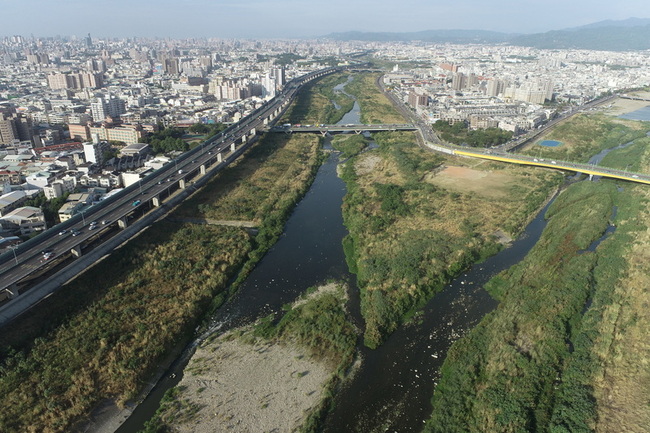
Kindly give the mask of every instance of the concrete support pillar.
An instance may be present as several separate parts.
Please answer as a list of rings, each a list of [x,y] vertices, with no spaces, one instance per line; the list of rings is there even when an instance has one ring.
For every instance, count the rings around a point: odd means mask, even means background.
[[[263,123],[263,125],[268,125],[269,121],[269,118],[264,118]]]
[[[250,137],[254,137],[256,134],[256,129],[254,128],[252,128],[250,132]]]
[[[180,189],[184,189],[186,188],[186,184],[185,179],[180,179],[179,181],[179,185]]]
[[[236,148],[236,142],[233,142],[230,147],[231,151],[231,152],[235,152]]]
[[[152,199],[153,205],[156,207],[160,207],[161,205],[161,203],[160,196],[154,196]]]
[[[217,160],[220,164],[223,160],[223,158],[221,153],[217,153]]]
[[[200,173],[201,175],[205,175],[206,173],[206,165],[204,164],[203,163],[200,167]]]
[[[122,229],[126,229],[128,226],[127,218],[125,217],[118,219],[118,227]]]
[[[77,258],[78,258],[82,256],[82,253],[80,245],[77,245],[71,249],[71,254]]]

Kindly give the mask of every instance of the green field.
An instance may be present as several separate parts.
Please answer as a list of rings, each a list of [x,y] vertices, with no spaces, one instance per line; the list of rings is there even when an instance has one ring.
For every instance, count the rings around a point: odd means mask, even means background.
[[[644,365],[650,353],[650,345],[645,337],[650,326],[648,283],[648,211],[650,194],[645,186],[603,180],[574,184],[560,195],[548,212],[549,222],[540,240],[522,262],[492,279],[486,288],[501,304],[474,329],[451,347],[442,369],[442,376],[433,396],[433,413],[425,432],[502,432],[547,431],[555,433],[582,432],[645,431],[650,422],[650,408],[647,397],[650,387],[650,372]],[[624,143],[636,136],[645,136],[644,124],[622,126],[601,116],[576,120],[580,127],[565,135],[573,143],[583,143],[571,151],[575,156],[596,153],[605,145],[616,146],[615,136]],[[629,147],[611,152],[602,165],[645,171],[650,170],[647,138],[639,138]],[[587,248],[602,235],[612,222],[617,229],[592,251]],[[595,137],[593,131],[611,131]],[[550,135],[559,139],[559,132]]]

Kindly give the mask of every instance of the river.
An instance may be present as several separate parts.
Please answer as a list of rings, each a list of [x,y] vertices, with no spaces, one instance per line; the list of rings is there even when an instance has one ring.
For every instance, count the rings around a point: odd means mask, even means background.
[[[496,303],[481,287],[492,276],[520,261],[537,241],[545,225],[543,211],[527,227],[523,235],[508,248],[464,273],[433,298],[412,322],[401,327],[376,351],[359,346],[362,361],[361,367],[336,396],[336,409],[325,419],[325,432],[371,432],[378,431],[419,432],[431,411],[430,401],[441,366],[449,346],[479,322],[485,315],[496,307]],[[338,152],[332,152],[320,168],[311,188],[289,218],[282,236],[255,268],[240,288],[236,296],[217,312],[212,321],[212,331],[220,332],[249,323],[270,313],[281,314],[282,305],[293,301],[309,287],[321,284],[330,279],[347,281],[351,292],[350,310],[353,316],[359,318],[359,298],[354,276],[348,272],[342,247],[342,239],[347,233],[342,221],[341,208],[346,186],[336,173],[339,157]],[[117,433],[136,433],[153,414],[165,390],[179,383],[194,343],[184,353],[149,395],[119,429]],[[354,107],[339,123],[359,123],[359,106],[355,103]],[[332,151],[326,140],[325,150]]]

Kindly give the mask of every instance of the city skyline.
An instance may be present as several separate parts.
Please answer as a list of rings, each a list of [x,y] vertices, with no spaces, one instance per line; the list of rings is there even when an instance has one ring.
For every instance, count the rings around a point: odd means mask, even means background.
[[[280,0],[269,2],[260,0],[222,1],[200,0],[141,0],[134,2],[114,0],[109,9],[97,2],[73,0],[63,3],[40,0],[28,0],[21,2],[4,2],[3,15],[7,17],[0,36],[21,35],[47,36],[64,35],[84,36],[88,33],[96,37],[165,37],[180,38],[203,37],[230,38],[316,38],[335,32],[355,31],[374,32],[401,32],[445,29],[489,30],[507,33],[536,33],[575,27],[610,19],[615,20],[650,17],[650,4],[642,0],[627,0],[616,3],[604,0],[567,2],[556,0],[545,2],[543,7],[514,0],[499,0],[488,2],[473,0],[461,0],[452,4],[440,2],[428,3],[421,0],[405,0],[399,3],[381,1],[359,0],[353,3],[334,0],[321,4],[300,0]]]

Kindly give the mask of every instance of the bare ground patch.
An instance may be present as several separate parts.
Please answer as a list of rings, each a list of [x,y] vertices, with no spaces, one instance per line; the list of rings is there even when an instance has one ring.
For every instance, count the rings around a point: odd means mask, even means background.
[[[650,105],[650,102],[646,101],[640,101],[618,98],[611,104],[611,108],[608,104],[600,107],[602,109],[603,113],[612,116],[618,116],[632,112]],[[650,92],[636,92],[631,95],[646,99],[650,99]]]
[[[426,181],[448,190],[464,193],[474,193],[486,198],[499,199],[507,199],[510,195],[511,191],[511,187],[519,183],[519,178],[509,173],[477,170],[468,167],[456,166],[446,166],[444,169],[436,173],[428,174],[425,178]]]
[[[192,433],[233,432],[291,432],[301,425],[307,415],[320,401],[323,387],[332,374],[326,364],[309,358],[306,351],[293,346],[270,343],[262,340],[249,344],[237,339],[223,336],[208,344],[198,348],[191,361],[179,386],[183,390],[179,398],[182,408],[175,416],[174,431]]]

